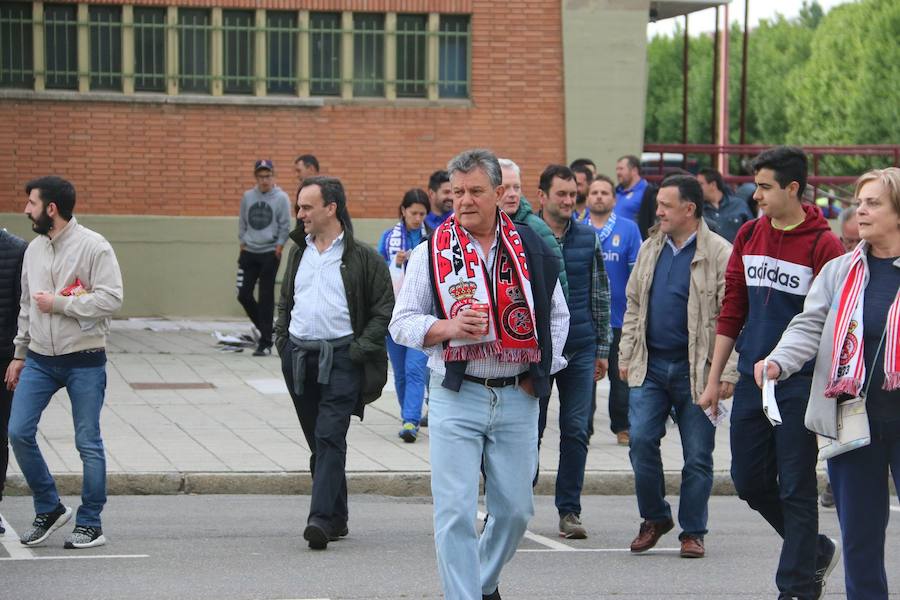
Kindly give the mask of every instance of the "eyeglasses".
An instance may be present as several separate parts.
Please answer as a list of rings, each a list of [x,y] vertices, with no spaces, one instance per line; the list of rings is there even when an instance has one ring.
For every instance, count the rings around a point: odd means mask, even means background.
[[[256,179],[261,180],[266,180],[271,179],[275,176],[274,175],[270,173],[268,174],[257,174],[255,175]]]

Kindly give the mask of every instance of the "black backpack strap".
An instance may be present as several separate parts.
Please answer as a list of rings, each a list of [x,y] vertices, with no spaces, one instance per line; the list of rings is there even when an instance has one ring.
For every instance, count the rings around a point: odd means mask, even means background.
[[[822,236],[827,230],[823,229],[818,232],[813,244],[811,247],[810,259],[810,263],[815,273],[815,253],[818,243]]]
[[[757,218],[751,221],[751,225],[745,233],[744,236],[744,243],[746,244],[750,240],[752,236],[756,226],[758,223],[759,219]]]

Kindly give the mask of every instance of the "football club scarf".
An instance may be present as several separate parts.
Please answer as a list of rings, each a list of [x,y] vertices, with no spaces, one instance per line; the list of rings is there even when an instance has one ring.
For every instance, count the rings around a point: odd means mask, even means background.
[[[616,224],[617,216],[615,212],[611,212],[609,217],[606,223],[599,231],[595,230],[601,244],[607,239],[612,232]],[[592,227],[593,227],[590,217],[589,210],[581,222]]]
[[[401,265],[397,265],[396,260],[396,256],[399,252],[409,250],[409,243],[406,225],[402,218],[392,229],[387,238],[386,243],[386,252],[388,256],[388,266],[392,281],[395,296],[398,295],[404,279],[406,266],[405,262]],[[427,234],[424,224],[420,228],[421,239],[425,238]]]
[[[833,343],[833,355],[829,381],[825,391],[826,397],[836,398],[844,394],[857,398],[866,378],[863,345],[863,306],[866,275],[866,266],[863,257],[868,248],[867,242],[861,242],[854,250],[850,258],[851,265],[840,293],[835,324]],[[888,312],[885,333],[884,369],[884,390],[891,391],[900,388],[900,350],[898,346],[900,334],[900,289]]]
[[[522,240],[510,218],[504,212],[497,210],[497,224],[498,248],[493,270],[490,276],[467,233],[460,225],[454,214],[435,230],[429,242],[432,279],[439,317],[451,319],[473,304],[487,304],[489,317],[488,332],[478,340],[451,340],[444,345],[444,361],[464,361],[495,356],[503,362],[523,363],[538,362],[541,354],[536,337],[534,303],[530,277]]]

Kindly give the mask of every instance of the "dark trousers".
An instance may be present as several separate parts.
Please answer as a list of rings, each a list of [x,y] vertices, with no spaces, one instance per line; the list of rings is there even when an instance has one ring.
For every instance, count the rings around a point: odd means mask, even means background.
[[[289,339],[282,355],[282,371],[311,454],[310,467],[313,481],[311,502],[308,523],[314,523],[334,532],[339,532],[348,521],[347,485],[345,471],[347,445],[346,440],[351,415],[357,403],[360,393],[359,368],[351,361],[348,347],[335,348],[329,384],[317,384],[319,353],[310,351],[306,357],[306,370],[303,394],[299,396],[294,393],[292,359],[295,347]]]
[[[583,486],[585,465],[588,451],[588,425],[590,410],[590,391],[595,383],[593,379],[595,360],[595,348],[591,346],[577,352],[569,358],[568,366],[553,377],[558,391],[560,405],[559,412],[560,452],[556,483],[556,492],[555,503],[561,517],[569,513],[581,514],[580,496]],[[546,425],[549,402],[549,397],[539,399],[538,435],[540,444]]]
[[[892,475],[896,489],[900,490],[900,421],[871,423],[871,445],[836,456],[828,461],[828,468],[841,528],[847,600],[888,600],[888,588],[885,567],[885,543],[889,512],[889,494],[888,471]]]
[[[613,338],[610,350],[608,375],[610,384],[609,400],[608,405],[612,433],[617,433],[629,430],[629,387],[627,382],[620,379],[619,374],[619,348],[622,332],[621,328],[612,328]]]
[[[244,250],[240,254],[238,265],[238,300],[256,328],[260,331],[261,336],[260,345],[272,346],[272,338],[274,307],[274,286],[279,263],[274,251],[266,253],[254,253]],[[258,300],[253,295],[258,281],[259,285]]]
[[[818,535],[818,500],[816,466],[818,452],[815,435],[805,428],[804,421],[811,383],[810,377],[796,375],[775,385],[775,393],[783,424],[773,427],[762,412],[761,391],[752,378],[742,374],[735,388],[730,431],[732,458],[731,475],[738,495],[763,517],[783,539],[775,581],[778,588],[783,595],[804,599],[815,598],[814,578],[817,558],[828,545],[827,538]]]
[[[2,500],[5,484],[8,465],[9,454],[8,437],[8,426],[14,392],[7,389],[6,384],[0,380],[0,500]],[[0,359],[0,373],[5,374],[6,370],[11,362],[10,358]]]
[[[620,341],[622,332],[621,328],[612,328],[613,335],[608,362],[609,366],[608,373],[610,388],[608,403],[611,430],[614,434],[629,430],[628,412],[629,408],[629,387],[626,381],[621,380],[619,376],[619,365],[618,358]],[[591,438],[594,433],[593,427],[596,410],[596,384],[592,392],[592,399],[588,433]]]

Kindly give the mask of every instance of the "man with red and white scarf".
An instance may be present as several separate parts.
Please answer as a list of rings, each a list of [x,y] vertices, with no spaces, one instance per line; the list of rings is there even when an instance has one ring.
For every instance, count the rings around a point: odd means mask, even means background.
[[[559,280],[559,259],[527,225],[515,224],[497,208],[504,191],[499,160],[488,150],[469,150],[456,156],[448,166],[454,200],[454,215],[437,228],[428,243],[418,246],[411,255],[389,329],[397,343],[426,351],[432,372],[429,411],[430,450],[436,553],[445,598],[456,600],[500,599],[498,584],[502,567],[512,558],[533,514],[532,480],[537,468],[538,397],[550,393],[550,375],[567,365],[562,355],[568,329],[569,314]],[[479,539],[475,526],[481,465],[490,484],[485,494],[487,513],[491,515]]]

